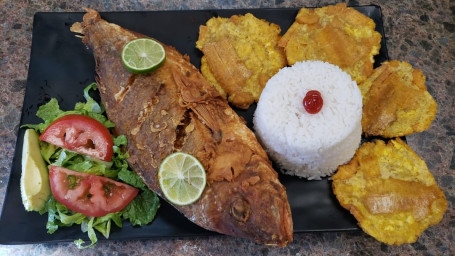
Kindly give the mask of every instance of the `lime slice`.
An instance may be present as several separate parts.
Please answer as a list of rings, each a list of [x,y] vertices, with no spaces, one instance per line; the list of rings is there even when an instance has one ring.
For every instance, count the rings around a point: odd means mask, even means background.
[[[131,41],[124,45],[121,56],[123,64],[127,70],[133,73],[138,74],[142,74],[150,72],[154,70],[160,66],[164,63],[166,57],[164,48],[161,44],[151,39],[145,38],[139,38]]]
[[[206,174],[203,166],[195,157],[189,154],[181,152],[176,152],[166,157],[162,162],[159,168],[158,176],[161,189],[166,198],[172,203],[178,205],[187,205],[192,203],[199,199],[206,185]]]
[[[20,183],[22,201],[24,206],[27,211],[37,211],[43,208],[50,197],[51,193],[48,171],[47,167],[40,153],[38,134],[32,129],[27,129],[24,136],[22,156],[22,169]]]

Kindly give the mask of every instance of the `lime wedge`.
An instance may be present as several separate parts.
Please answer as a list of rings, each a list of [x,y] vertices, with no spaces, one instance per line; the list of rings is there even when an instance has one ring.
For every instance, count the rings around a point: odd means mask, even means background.
[[[38,134],[32,129],[27,129],[24,136],[22,156],[22,169],[20,183],[22,201],[24,206],[27,211],[37,211],[43,208],[50,197],[51,191],[49,181],[48,169],[40,153]]]
[[[195,157],[189,154],[181,152],[176,152],[166,157],[162,162],[159,168],[158,175],[160,187],[165,197],[172,203],[178,205],[187,205],[193,203],[199,199],[206,185],[206,174],[203,166]]]
[[[141,39],[136,39],[129,42],[124,45],[121,55],[122,61],[126,69],[131,72],[135,74],[142,74],[150,72],[154,70],[163,64],[166,58],[165,51],[162,45],[156,41],[151,39],[145,38],[139,38]]]

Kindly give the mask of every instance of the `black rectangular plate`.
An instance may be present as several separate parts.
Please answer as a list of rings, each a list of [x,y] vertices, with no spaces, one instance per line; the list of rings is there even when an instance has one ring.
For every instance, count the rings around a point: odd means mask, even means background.
[[[38,123],[42,121],[35,116],[38,107],[53,98],[58,100],[62,109],[67,110],[73,109],[76,102],[83,101],[83,89],[94,80],[95,65],[92,53],[82,43],[80,39],[70,32],[70,27],[74,22],[81,21],[84,13],[36,13],[34,19],[31,56],[21,120],[20,124]],[[163,11],[120,12],[101,13],[102,17],[108,21],[155,38],[166,44],[175,46],[180,52],[188,54],[195,67],[200,67],[201,52],[195,48],[199,26],[205,24],[207,20],[214,16],[230,17],[235,14],[251,13],[258,17],[279,25],[283,34],[293,22],[298,10],[299,9],[259,9],[213,10]],[[330,180],[308,181],[294,177],[280,175],[280,180],[286,187],[292,211],[295,232],[328,231],[345,231],[358,229],[355,219],[339,205],[332,192]],[[46,227],[47,215],[42,216],[35,212],[26,212],[21,201],[20,191],[21,157],[24,129],[19,129],[11,173],[0,220],[0,244],[15,244],[72,241],[79,238],[87,239],[78,226],[60,229],[52,235],[47,234]],[[122,229],[113,228],[109,239],[117,240],[173,237],[206,236],[216,234],[199,227],[188,220],[171,206],[162,200],[162,205],[153,223],[143,227],[133,227],[126,221]],[[375,66],[388,59],[384,36],[381,9],[377,6],[354,7],[376,22],[376,30],[382,34],[382,42],[380,54],[376,56]],[[252,118],[256,106],[244,111],[236,111],[245,118],[249,127],[252,127]]]

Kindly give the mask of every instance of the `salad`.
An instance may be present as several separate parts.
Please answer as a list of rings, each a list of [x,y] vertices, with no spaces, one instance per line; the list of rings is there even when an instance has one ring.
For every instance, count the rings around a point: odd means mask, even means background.
[[[27,209],[37,211],[41,214],[47,214],[48,218],[46,226],[48,233],[52,234],[60,228],[75,225],[80,225],[83,232],[87,232],[90,243],[86,243],[82,238],[74,241],[78,248],[94,247],[98,240],[97,233],[101,233],[105,238],[109,238],[112,223],[121,228],[124,220],[136,226],[142,226],[152,222],[160,205],[158,196],[150,190],[136,173],[130,170],[126,161],[129,155],[120,149],[128,143],[124,134],[116,137],[108,130],[116,126],[104,115],[104,107],[90,96],[89,92],[97,89],[97,83],[92,83],[83,90],[85,102],[76,103],[74,110],[66,111],[60,109],[58,101],[54,98],[44,105],[40,106],[36,114],[44,122],[37,124],[28,124],[21,126],[35,130],[39,135],[39,150],[47,168],[51,193],[48,199],[39,208]],[[81,145],[80,140],[85,141]]]

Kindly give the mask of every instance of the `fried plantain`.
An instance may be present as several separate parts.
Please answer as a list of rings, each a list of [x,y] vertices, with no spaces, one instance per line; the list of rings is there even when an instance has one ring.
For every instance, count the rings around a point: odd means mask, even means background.
[[[200,27],[199,38],[195,46],[202,51],[204,55],[201,60],[201,72],[206,78],[223,96],[228,97],[228,101],[240,108],[247,109],[252,102],[257,102],[264,87],[269,78],[275,74],[278,70],[286,65],[286,60],[283,50],[277,46],[281,30],[279,26],[261,19],[256,18],[253,14],[248,13],[244,15],[235,15],[229,18],[215,17],[207,21],[206,25]]]
[[[437,103],[429,93],[425,85],[425,77],[420,70],[413,69],[410,63],[396,61],[384,62],[380,67],[376,68],[371,76],[365,81],[359,85],[363,98],[363,105],[362,128],[366,136],[380,136],[388,138],[403,136],[416,132],[421,132],[429,128],[437,113]]]
[[[378,240],[388,244],[414,243],[425,229],[440,222],[448,205],[443,191],[438,187],[433,176],[422,159],[404,142],[399,137],[395,140],[391,140],[386,144],[381,139],[374,142],[366,142],[359,148],[354,157],[348,164],[339,167],[337,173],[332,177],[333,181],[332,185],[334,193],[342,206],[353,214],[364,231]]]
[[[345,3],[313,9],[305,8],[301,8],[296,16],[295,21],[279,41],[279,46],[284,47],[288,64],[291,65],[298,61],[309,60],[318,60],[325,61],[338,66],[346,72],[351,75],[352,79],[359,83],[363,81],[372,73],[374,60],[373,56],[379,53],[381,37],[380,33],[375,31],[375,24],[373,20],[354,9],[346,7]]]

